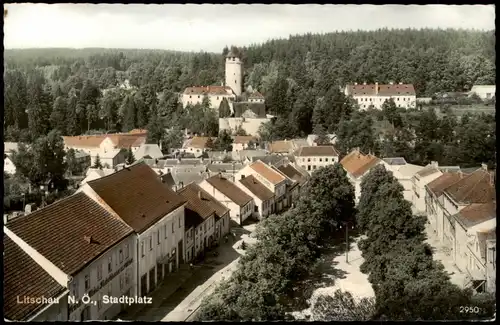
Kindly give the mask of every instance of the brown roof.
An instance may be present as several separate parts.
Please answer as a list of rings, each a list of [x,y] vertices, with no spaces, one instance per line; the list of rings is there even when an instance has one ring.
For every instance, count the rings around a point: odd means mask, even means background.
[[[295,155],[300,157],[301,156],[338,156],[338,153],[333,146],[305,146],[300,148],[296,151]]]
[[[145,129],[134,129],[128,132],[131,134],[143,134],[147,135],[148,131]]]
[[[220,218],[224,215],[229,212],[229,209],[221,203],[215,198],[195,183],[191,183],[186,186],[191,188],[197,191],[201,192],[202,197],[202,201],[211,207],[215,212],[216,216]]]
[[[162,183],[158,175],[148,166],[143,162],[141,162],[99,179],[87,183],[107,205],[109,205],[122,219],[126,223],[138,233],[140,233],[147,229],[153,224],[185,203],[187,202],[183,197],[171,190],[167,185]]]
[[[290,164],[286,164],[288,165],[283,165],[277,168],[281,171],[281,172],[291,179],[298,182],[302,186],[307,180],[306,176],[304,175],[299,171],[292,165]]]
[[[177,192],[184,197],[187,202],[186,208],[190,209],[200,216],[203,220],[208,218],[214,214],[215,210],[203,200],[203,193],[199,187],[195,184],[191,183]]]
[[[72,275],[127,236],[132,233],[132,229],[109,213],[96,202],[81,192],[49,205],[26,216],[16,218],[9,222],[8,228],[15,234],[68,275]],[[88,235],[92,238],[92,243],[85,240]]]
[[[198,148],[202,149],[206,148],[206,144],[208,140],[211,137],[206,137],[196,136],[192,138],[188,145],[190,147],[194,148]],[[216,138],[212,138],[212,139],[214,142]]]
[[[465,177],[445,189],[445,192],[453,198],[458,203],[464,203],[468,204],[475,203],[488,203],[496,199],[496,195],[492,180],[492,175],[491,173],[480,168],[480,169]]]
[[[347,88],[348,95],[357,96],[414,96],[416,95],[414,87],[412,84],[378,84],[378,95],[376,89],[377,85],[373,84],[369,84],[365,85],[348,85]]]
[[[226,86],[201,86],[197,87],[187,87],[184,92],[184,94],[208,95],[225,95],[232,94],[232,90],[230,87]]]
[[[272,153],[286,153],[290,152],[293,148],[293,141],[281,140],[282,141],[277,141],[271,142],[268,146],[268,151]]]
[[[264,99],[264,96],[259,92],[255,92],[251,94],[250,94],[248,98],[250,99],[250,98],[254,99],[255,98],[260,99]]]
[[[496,202],[491,202],[489,203],[479,203],[471,204],[463,208],[456,216],[457,220],[466,228],[469,228],[494,218],[496,218]]]
[[[229,180],[224,177],[220,175],[215,175],[205,180],[213,187],[226,196],[241,207],[245,205],[253,199],[248,195],[236,185]]]
[[[65,146],[72,147],[98,148],[102,142],[108,136],[106,135],[85,135],[83,136],[63,136],[63,139]]]
[[[464,177],[468,176],[467,175],[462,173],[457,172],[451,173],[452,172],[447,172],[445,173],[428,184],[427,186],[430,191],[435,194],[436,197],[440,197],[446,188],[451,185],[455,183]]]
[[[264,103],[252,102],[233,102],[234,117],[242,117],[245,112],[249,111],[256,115],[256,117],[260,118],[264,118],[267,116],[266,111],[266,106]]]
[[[253,136],[233,136],[233,143],[237,143],[246,144],[250,142],[251,141],[256,141],[256,138]]]
[[[270,166],[259,160],[248,166],[264,178],[270,182],[275,185],[287,179],[282,175],[278,172],[272,169]]]
[[[370,169],[379,163],[381,160],[375,156],[371,155],[372,154],[365,155],[356,149],[352,151],[340,161],[341,164],[345,170],[355,177],[359,177],[366,173]]]
[[[258,198],[263,201],[265,201],[271,199],[274,195],[272,191],[271,191],[254,177],[253,175],[250,175],[238,181],[242,184]]]
[[[5,318],[14,321],[25,321],[41,309],[45,304],[24,304],[17,301],[17,297],[38,297],[55,298],[63,293],[66,289],[56,281],[37,263],[15,243],[8,237],[5,234],[3,242],[4,246],[4,308]]]
[[[146,142],[146,135],[142,134],[110,134],[112,135],[108,135],[108,136],[115,146],[117,148],[123,149],[127,149],[131,147],[138,147],[144,143]]]

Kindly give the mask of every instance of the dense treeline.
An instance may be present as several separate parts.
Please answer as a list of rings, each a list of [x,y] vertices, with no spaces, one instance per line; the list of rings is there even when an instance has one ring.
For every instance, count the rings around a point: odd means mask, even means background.
[[[348,180],[345,172],[340,165],[319,168],[312,176],[306,191],[308,197],[302,197],[295,207],[280,215],[273,215],[262,222],[257,231],[258,243],[247,248],[231,278],[217,287],[212,295],[203,300],[197,315],[198,320],[243,321],[252,321],[281,320],[286,319],[286,310],[293,305],[294,298],[299,283],[310,275],[321,252],[321,248],[331,237],[336,224],[354,218],[354,189]]]
[[[357,219],[358,227],[366,233],[367,238],[362,240],[359,245],[365,261],[361,266],[361,271],[368,274],[376,296],[374,320],[409,320],[413,321],[426,320],[434,320],[483,319],[492,317],[494,310],[494,298],[487,295],[473,295],[470,289],[462,289],[452,283],[442,264],[433,260],[433,249],[424,242],[426,238],[424,231],[425,217],[412,215],[411,204],[403,198],[403,188],[392,175],[382,166],[376,166],[363,180]],[[481,313],[473,315],[461,312],[460,306],[477,306]]]
[[[366,132],[371,132],[378,123],[357,112],[357,105],[349,98],[345,97],[341,89],[347,82],[402,82],[414,84],[418,96],[430,96],[438,92],[464,91],[474,84],[495,84],[495,43],[494,32],[455,30],[382,30],[373,31],[341,32],[316,35],[293,36],[285,40],[276,40],[239,49],[244,63],[244,84],[265,94],[267,110],[279,117],[274,125],[268,126],[270,138],[290,138],[309,134],[314,130],[347,134],[361,123]],[[196,132],[216,136],[216,116],[197,106],[188,114],[182,109],[176,94],[191,85],[220,84],[224,78],[224,54],[229,51],[226,47],[221,53],[189,53],[155,50],[85,49],[81,50],[59,49],[7,50],[5,54],[4,129],[7,139],[30,141],[54,128],[67,135],[81,134],[96,129],[107,131],[125,131],[138,127],[156,130],[153,142],[167,135],[158,130],[162,127],[194,127]],[[372,134],[363,134],[357,142],[373,144],[372,151],[380,153],[384,145],[374,141],[382,137],[374,129]],[[428,154],[421,152],[414,161],[424,163]],[[441,143],[434,151],[439,152],[446,143]],[[421,145],[428,148],[427,142],[439,140],[434,138]],[[131,86],[122,86],[127,79]],[[404,122],[407,114],[400,113]],[[206,119],[209,123],[199,123]]]

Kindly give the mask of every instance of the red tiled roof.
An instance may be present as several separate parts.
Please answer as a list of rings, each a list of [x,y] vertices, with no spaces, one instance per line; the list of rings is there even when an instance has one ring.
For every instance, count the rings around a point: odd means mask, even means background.
[[[458,203],[463,203],[467,204],[476,203],[489,203],[496,199],[496,195],[492,180],[492,176],[490,172],[486,171],[481,168],[458,181],[445,189],[444,191],[454,199]]]
[[[268,165],[259,160],[258,160],[250,165],[249,165],[252,169],[264,178],[270,182],[275,185],[285,180],[286,180],[286,178],[278,172],[274,170]]]
[[[277,168],[281,171],[281,172],[291,179],[298,182],[301,186],[307,181],[307,179],[305,175],[304,175],[299,171],[292,165],[290,164],[286,164],[288,165],[283,165]]]
[[[428,188],[436,197],[440,197],[445,189],[449,186],[453,184],[463,178],[467,176],[467,174],[465,174],[458,172],[453,173],[449,172],[447,172],[442,175],[431,182],[427,185]]]
[[[62,294],[66,289],[56,281],[37,263],[5,234],[3,242],[4,246],[4,309],[5,318],[14,321],[25,321],[41,309],[45,305],[35,303],[31,304],[19,303],[17,299],[25,297],[36,297],[55,298]]]
[[[26,216],[16,218],[9,222],[7,228],[36,250],[42,255],[67,274],[72,275],[110,248],[132,233],[132,229],[109,213],[96,202],[81,192],[49,205]],[[92,237],[92,244],[85,240],[86,235]]]
[[[256,138],[253,136],[233,136],[233,143],[243,144],[247,144],[248,143],[251,141],[256,141]]]
[[[313,156],[338,156],[338,152],[336,150],[333,146],[305,146],[300,148],[296,151],[295,155],[300,157]]]
[[[63,136],[63,139],[65,146],[70,147],[94,148],[98,148],[102,142],[108,136],[106,135],[85,135],[81,136]]]
[[[271,142],[268,146],[268,148],[269,152],[274,153],[286,153],[290,152],[293,148],[293,141],[281,140],[283,141],[277,141]]]
[[[232,90],[230,87],[226,86],[201,86],[199,87],[187,87],[184,92],[184,94],[188,94],[205,95],[205,94],[210,95],[227,95],[232,94]]]
[[[166,184],[162,183],[158,175],[148,166],[143,162],[141,162],[99,179],[87,183],[107,205],[108,205],[119,215],[121,219],[138,233],[140,233],[147,229],[166,215],[183,205],[186,201],[183,197],[171,190]]]
[[[356,178],[361,176],[367,172],[370,169],[379,163],[381,160],[375,156],[371,155],[372,154],[365,155],[358,150],[354,150],[343,158],[340,162],[344,169]]]
[[[128,132],[131,134],[142,134],[147,135],[148,131],[145,129],[134,129]]]
[[[231,181],[220,175],[216,175],[206,179],[208,183],[235,203],[241,207],[245,205],[253,199],[248,195],[235,184],[231,182]]]
[[[186,209],[187,208],[197,213],[202,219],[206,219],[215,213],[215,210],[203,200],[203,193],[199,187],[195,184],[191,183],[177,192],[187,201]]]
[[[472,227],[483,222],[487,221],[496,217],[496,202],[491,202],[487,203],[479,203],[471,204],[465,207],[457,214],[457,218],[460,222],[463,225],[467,228]]]
[[[414,87],[412,84],[378,84],[378,93],[377,93],[375,84],[368,84],[366,85],[347,85],[347,89],[348,95],[357,96],[414,96],[416,95]]]
[[[68,147],[89,148],[98,148],[105,139],[108,138],[112,141],[113,145],[117,148],[123,149],[127,149],[131,147],[137,147],[146,142],[146,134],[137,133],[135,134],[127,134],[120,133],[116,134],[91,135],[63,137],[64,144]]]
[[[127,149],[131,147],[138,147],[146,142],[146,135],[141,134],[135,135],[137,134],[112,134],[107,137],[112,141],[116,148],[125,149]]]
[[[259,92],[255,92],[251,94],[251,96],[250,94],[248,98],[250,99],[250,98],[254,99],[255,98],[260,99],[264,99],[264,96]]]
[[[250,175],[238,181],[243,185],[258,198],[263,201],[265,201],[271,199],[274,195],[272,191],[271,191],[254,177],[253,175]]]
[[[203,189],[198,185],[194,183],[190,183],[185,187],[190,188],[194,191],[198,191],[201,192],[202,196],[202,201],[211,207],[215,212],[216,216],[220,218],[224,215],[229,212],[229,209],[221,203],[215,198]]]

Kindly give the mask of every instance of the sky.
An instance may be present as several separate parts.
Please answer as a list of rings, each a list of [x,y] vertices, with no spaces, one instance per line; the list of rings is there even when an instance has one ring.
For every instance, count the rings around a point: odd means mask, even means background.
[[[486,30],[495,30],[495,7],[491,5],[382,5],[260,5],[256,4],[222,5],[205,4],[197,5],[167,4],[163,5],[125,4],[23,4],[5,4],[8,14],[4,21],[4,48],[30,48],[61,47],[82,48],[89,47],[166,49],[170,50],[220,52],[225,45],[243,46],[262,43],[270,39],[287,38],[290,34],[323,33],[345,30],[372,30],[380,28],[458,28]]]

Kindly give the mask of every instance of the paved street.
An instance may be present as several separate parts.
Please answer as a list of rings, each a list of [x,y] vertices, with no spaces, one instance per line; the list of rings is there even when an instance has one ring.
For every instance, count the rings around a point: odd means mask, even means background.
[[[195,265],[193,269],[186,265],[182,266],[182,270],[169,275],[162,286],[153,292],[151,296],[154,304],[143,306],[132,306],[118,316],[118,319],[124,320],[151,321],[184,321],[194,314],[204,297],[209,295],[220,281],[229,278],[237,266],[239,258],[244,252],[240,247],[243,240],[250,245],[255,242],[254,238],[250,237],[250,231],[254,231],[256,226],[254,223],[243,227],[235,227],[231,229],[234,236],[229,235],[229,241],[226,243],[222,242],[216,250],[219,254],[215,256],[209,253],[203,262]]]
[[[430,225],[426,224],[427,241],[434,249],[434,260],[440,261],[443,265],[445,269],[450,275],[450,281],[458,286],[462,288],[467,284],[468,280],[467,275],[459,270],[455,265],[452,254],[452,250],[448,247],[444,246],[439,240],[434,232],[430,229]]]
[[[364,261],[357,244],[360,237],[351,239],[350,249],[348,253],[348,260],[346,263],[345,245],[338,246],[340,250],[336,249],[326,255],[322,266],[324,281],[323,279],[324,286],[316,289],[313,293],[309,301],[311,305],[307,309],[300,311],[294,312],[291,314],[299,320],[311,315],[311,311],[318,296],[321,295],[329,295],[333,296],[335,291],[339,289],[343,291],[349,291],[356,299],[360,299],[364,297],[374,297],[374,292],[366,274],[362,273],[359,268]]]

